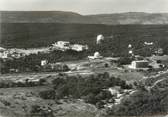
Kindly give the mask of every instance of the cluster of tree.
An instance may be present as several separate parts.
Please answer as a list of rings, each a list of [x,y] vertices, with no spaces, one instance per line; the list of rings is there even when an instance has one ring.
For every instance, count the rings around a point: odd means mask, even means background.
[[[124,116],[122,115],[127,116],[125,115],[130,116],[150,116],[159,114],[159,115],[168,113],[167,112],[167,102],[166,104],[168,98],[167,97],[167,91],[162,91],[151,93],[147,91],[143,90],[137,90],[132,96],[124,97],[126,98],[122,99],[120,104],[115,106],[111,109],[109,110],[109,114],[111,115]]]
[[[48,64],[44,66],[43,66],[41,70],[41,71],[50,72],[62,72],[69,71],[70,70],[68,66],[65,64]]]
[[[112,77],[111,78],[107,72],[106,72],[102,74],[93,75],[89,76],[86,78],[84,78],[80,76],[62,76],[53,80],[53,82],[54,88],[51,90],[43,91],[39,93],[42,98],[47,99],[61,99],[65,97],[69,97],[77,99],[81,98],[85,100],[86,102],[97,105],[98,107],[102,107],[102,105],[110,101],[113,101],[113,98],[111,94],[107,89],[110,87],[119,86],[123,89],[131,89],[132,87],[132,85],[128,85],[125,81],[118,78]]]
[[[120,66],[121,65],[126,65],[131,63],[133,59],[127,56],[128,57],[121,57],[118,62]]]
[[[162,80],[161,79],[166,78],[164,77],[159,77],[157,78],[150,78],[139,81],[133,83],[135,89],[134,93],[129,94],[131,95],[125,96],[121,101],[120,99],[120,104],[113,106],[109,111],[108,109],[108,114],[112,115],[121,116],[149,116],[165,114],[167,113],[168,90],[165,82],[167,81],[162,81],[163,83],[164,84],[160,83],[157,82]],[[157,83],[159,84],[157,85],[156,85]],[[153,86],[154,85],[156,86]]]
[[[27,78],[25,82],[21,82],[7,81],[1,81],[0,84],[0,88],[5,88],[18,87],[31,87],[45,85],[43,84],[47,81],[45,79],[41,79],[37,82],[29,81]]]
[[[65,52],[58,50],[54,50],[56,51],[52,51],[49,53],[43,53],[33,54],[25,56],[26,57],[4,60],[6,61],[1,60],[1,73],[21,72],[40,72],[42,71],[53,72],[68,71],[69,69],[67,65],[63,64],[64,65],[59,65],[55,64],[54,66],[51,64],[49,64],[43,67],[39,64],[41,64],[41,60],[46,60],[50,63],[55,63],[63,61],[65,61],[80,60],[87,57],[87,56],[90,52],[88,51],[78,52],[71,50],[65,51]],[[121,57],[119,61],[119,65],[128,64],[130,64],[131,60],[130,58],[126,56],[127,57]]]
[[[40,59],[37,59],[36,55],[32,54],[33,55],[26,56],[22,58],[14,59],[9,59],[1,62],[2,66],[1,69],[1,73],[9,73],[13,71],[22,72],[29,72],[33,71],[34,72],[38,72],[40,69]]]
[[[57,69],[60,66],[56,66],[54,67],[55,69],[50,69],[50,65],[46,66],[46,69],[43,69],[40,64],[41,64],[41,60],[48,60],[49,63],[54,63],[62,61],[79,60],[87,56],[85,52],[78,52],[71,50],[69,50],[65,52],[63,52],[59,50],[54,50],[56,51],[52,51],[49,53],[44,53],[32,54],[21,58],[5,60],[6,61],[1,60],[1,64],[3,65],[1,68],[1,73],[10,73],[11,71],[11,69],[17,69],[18,72],[32,72],[49,71],[56,71],[54,72],[63,71],[68,71],[69,69],[65,65],[60,68],[62,69]]]
[[[43,108],[38,105],[33,105],[31,106],[30,115],[28,116],[35,117],[54,117],[53,110],[52,109],[48,107],[49,108]]]

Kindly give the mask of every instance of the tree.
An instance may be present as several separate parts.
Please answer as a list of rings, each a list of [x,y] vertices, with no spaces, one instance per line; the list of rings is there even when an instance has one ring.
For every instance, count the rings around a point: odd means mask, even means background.
[[[51,90],[53,89],[49,90],[41,91],[39,94],[41,98],[46,99],[55,99],[55,90]]]

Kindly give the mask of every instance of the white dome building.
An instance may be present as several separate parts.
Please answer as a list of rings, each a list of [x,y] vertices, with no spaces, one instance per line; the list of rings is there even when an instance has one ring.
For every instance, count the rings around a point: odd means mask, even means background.
[[[133,54],[133,51],[131,50],[130,49],[129,54]]]
[[[94,55],[95,58],[99,58],[100,57],[100,53],[99,52],[95,52]]]
[[[94,55],[95,56],[88,56],[89,59],[100,59],[104,57],[102,56],[101,56],[99,52],[95,52]]]
[[[132,45],[130,44],[129,43],[128,48],[132,48]]]
[[[101,34],[97,36],[97,44],[99,44],[104,40],[104,36]]]

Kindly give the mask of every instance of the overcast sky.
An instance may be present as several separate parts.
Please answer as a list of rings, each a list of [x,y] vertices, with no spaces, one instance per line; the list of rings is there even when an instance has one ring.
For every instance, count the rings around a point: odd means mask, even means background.
[[[46,11],[44,10],[70,11],[77,12],[83,14],[94,14],[107,13],[126,12],[168,12],[168,0],[0,0],[0,10],[20,10],[18,11],[26,10],[24,11],[34,10],[34,11],[39,10]]]

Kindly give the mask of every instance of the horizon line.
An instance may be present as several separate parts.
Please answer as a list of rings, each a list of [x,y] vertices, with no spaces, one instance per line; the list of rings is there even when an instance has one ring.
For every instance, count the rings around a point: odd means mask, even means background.
[[[167,14],[168,12],[168,11],[166,12],[161,12],[163,11],[159,12],[154,12],[140,11],[125,11],[121,12],[123,11],[119,12],[114,12],[108,13],[110,12],[106,13],[102,13],[90,14],[84,14],[79,12],[73,11],[68,11],[64,10],[66,11],[62,10],[0,10],[0,12],[6,12],[4,11],[9,12],[69,12],[78,14],[83,15],[96,15],[111,14],[115,14],[130,13],[140,13],[155,14]]]

